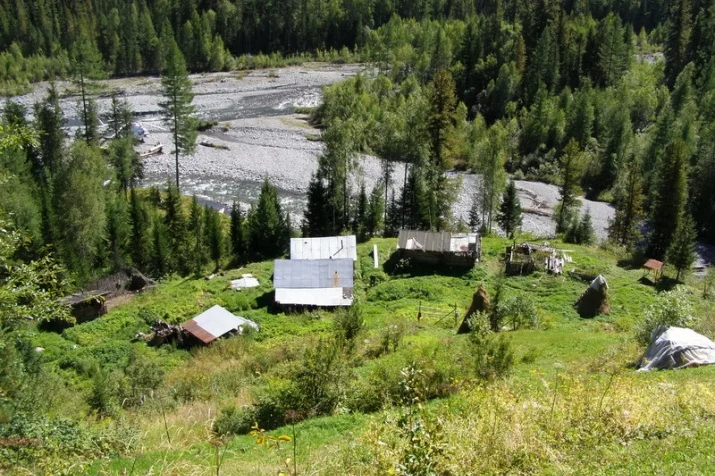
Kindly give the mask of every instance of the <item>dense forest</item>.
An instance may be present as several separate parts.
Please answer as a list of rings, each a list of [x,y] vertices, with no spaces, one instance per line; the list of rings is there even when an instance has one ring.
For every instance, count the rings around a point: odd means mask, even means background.
[[[47,376],[24,333],[35,323],[57,330],[75,323],[56,299],[112,272],[133,267],[153,277],[202,276],[208,271],[283,256],[292,235],[323,236],[352,231],[362,242],[374,237],[394,237],[400,228],[499,231],[513,238],[522,220],[514,180],[525,179],[558,184],[562,196],[554,215],[557,234],[565,240],[586,245],[594,243],[590,214],[579,210],[578,196],[610,202],[616,209],[607,244],[639,267],[645,257],[664,259],[680,273],[692,266],[696,239],[715,240],[715,2],[704,0],[542,0],[531,2],[511,0],[151,0],[129,1],[0,0],[0,86],[7,95],[0,125],[0,311],[0,422],[11,435],[24,435],[29,413],[50,414],[57,401],[32,396]],[[179,155],[192,155],[198,126],[188,73],[260,66],[252,58],[270,54],[276,64],[317,59],[365,62],[365,73],[325,88],[323,102],[311,115],[325,146],[310,184],[303,221],[296,224],[281,206],[277,191],[266,178],[259,199],[247,210],[234,203],[228,217],[180,194]],[[100,134],[92,80],[138,74],[162,74],[163,116],[172,131],[177,177],[162,188],[141,189],[142,167],[131,132],[133,113],[121,96],[113,94],[107,134]],[[71,78],[76,88],[82,124],[75,137],[66,137],[65,121],[55,86],[31,110],[9,97],[27,90],[34,81]],[[451,213],[460,177],[454,170],[476,172],[481,180],[467,224]],[[75,370],[91,388],[89,405],[102,417],[106,375],[91,362]],[[382,179],[371,191],[365,188],[360,173],[361,154],[373,154],[382,161]],[[134,360],[123,371],[129,379]]]

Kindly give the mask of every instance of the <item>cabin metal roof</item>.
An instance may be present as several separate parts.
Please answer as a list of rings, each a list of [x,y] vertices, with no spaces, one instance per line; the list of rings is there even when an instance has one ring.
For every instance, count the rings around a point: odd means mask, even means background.
[[[186,331],[193,335],[204,343],[207,344],[229,332],[236,330],[242,327],[252,327],[255,331],[259,329],[258,325],[252,321],[242,317],[236,316],[221,306],[216,305],[186,322],[182,326]]]
[[[432,252],[451,252],[455,253],[464,252],[469,252],[469,244],[478,244],[479,235],[475,233],[462,233],[436,232],[409,230],[400,230],[398,240],[398,249],[413,250]]]
[[[354,264],[352,259],[324,259],[320,260],[275,260],[274,265],[274,287],[288,289],[348,288],[353,288],[353,268]]]
[[[355,235],[347,235],[345,236],[338,236],[315,238],[292,238],[290,244],[290,256],[291,260],[309,260],[332,259],[346,259],[357,260],[357,244]]]

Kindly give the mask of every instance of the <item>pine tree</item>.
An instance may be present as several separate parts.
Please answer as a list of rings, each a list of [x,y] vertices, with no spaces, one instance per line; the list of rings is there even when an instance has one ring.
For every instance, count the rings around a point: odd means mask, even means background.
[[[312,176],[308,188],[307,197],[307,201],[302,224],[302,232],[304,236],[311,237],[329,236],[331,227],[328,191],[324,184],[320,170]]]
[[[447,223],[451,208],[452,197],[448,193],[445,173],[451,165],[452,160],[450,147],[455,129],[457,117],[457,104],[456,87],[450,71],[440,70],[434,76],[431,82],[427,85],[426,94],[429,105],[428,131],[430,136],[431,154],[431,161],[426,170],[426,177],[431,193],[428,198],[429,203],[428,210],[430,217],[431,227],[441,230]]]
[[[109,162],[114,167],[119,185],[119,189],[126,195],[129,188],[133,188],[140,173],[134,168],[141,164],[137,159],[131,139],[115,139],[109,146]]]
[[[66,264],[80,279],[89,278],[94,261],[97,257],[104,234],[106,221],[105,194],[102,185],[106,172],[104,160],[98,149],[89,146],[81,142],[75,142],[69,150],[67,161],[63,164],[54,181],[54,207],[57,224],[57,230],[60,234],[60,250]]]
[[[84,132],[83,137],[89,143],[95,143],[98,139],[98,119],[96,105],[93,99],[89,98],[87,91],[88,81],[90,78],[102,76],[102,70],[103,66],[100,54],[96,47],[94,41],[85,35],[81,35],[75,42],[73,46],[72,57],[72,66],[74,71],[75,81],[80,90],[80,117],[84,126]]]
[[[204,211],[195,194],[193,194],[189,212],[189,216],[187,228],[189,239],[191,270],[197,276],[201,275],[203,267],[206,262],[205,231]]]
[[[286,224],[278,198],[276,189],[265,178],[258,200],[249,217],[249,236],[250,252],[257,259],[268,259],[280,256],[288,249],[289,241],[286,240]]]
[[[676,140],[667,147],[654,184],[654,197],[651,211],[650,222],[652,230],[649,240],[648,252],[650,256],[659,259],[663,258],[671,243],[674,230],[678,228],[681,212],[685,207],[688,192],[687,179],[687,152],[685,143],[681,140]]]
[[[476,233],[480,230],[482,225],[481,220],[481,207],[477,196],[476,195],[472,202],[472,205],[469,211],[468,225],[471,231]]]
[[[151,255],[150,216],[144,203],[135,190],[133,188],[130,193],[130,211],[129,215],[131,228],[130,246],[133,265],[141,270],[146,270],[150,263]]]
[[[133,138],[132,122],[134,114],[126,98],[120,99],[116,92],[112,92],[111,96],[110,111],[109,128],[112,132],[113,138]]]
[[[152,271],[158,276],[163,276],[169,273],[171,269],[171,254],[167,228],[157,215],[156,217],[155,215],[152,233],[152,239],[153,243],[152,250]]]
[[[595,233],[593,227],[591,214],[588,208],[583,215],[578,225],[577,238],[577,243],[584,245],[589,246],[594,244],[596,240]]]
[[[168,180],[167,187],[166,198],[163,203],[165,211],[164,222],[170,247],[170,257],[168,263],[171,270],[181,272],[182,274],[189,271],[187,261],[183,258],[187,256],[186,219],[182,207],[181,198],[178,189]]]
[[[47,97],[40,103],[34,106],[36,122],[36,127],[39,139],[39,150],[43,165],[46,175],[50,176],[56,173],[60,166],[62,160],[64,136],[62,129],[64,122],[64,117],[59,104],[59,96],[54,84],[51,82]]]
[[[384,200],[382,194],[382,188],[380,183],[377,183],[370,194],[369,200],[366,227],[365,225],[367,235],[370,237],[376,236],[380,230],[383,230],[384,226],[384,219],[386,216],[386,209]]]
[[[353,227],[352,225],[353,232],[356,236],[358,242],[363,242],[367,240],[366,226],[368,207],[368,202],[364,183],[361,185],[360,192],[357,198],[358,203],[353,221]]]
[[[692,264],[695,259],[695,245],[697,234],[694,222],[690,214],[683,211],[678,221],[678,225],[673,232],[673,238],[666,254],[666,262],[674,266],[677,271],[676,280],[679,280],[683,270],[687,270]]]
[[[118,270],[126,265],[131,234],[130,215],[127,203],[122,197],[117,196],[107,202],[107,229],[106,233],[109,252],[113,269]]]
[[[665,77],[667,85],[672,87],[675,83],[676,78],[683,68],[690,60],[688,56],[692,30],[692,19],[691,0],[671,0],[666,25],[666,36],[664,48],[665,62]]]
[[[215,271],[220,270],[220,262],[223,257],[224,241],[224,237],[223,230],[219,213],[214,209],[208,206],[206,206],[204,213],[205,219],[206,241],[208,248],[210,257],[213,261],[215,265]]]
[[[521,225],[522,221],[522,212],[514,180],[511,180],[504,192],[497,219],[500,226],[509,238],[513,239],[516,232]]]
[[[192,103],[193,99],[192,86],[186,68],[186,63],[175,41],[170,39],[166,50],[165,67],[162,73],[162,93],[165,100],[159,104],[162,110],[164,119],[168,124],[173,137],[175,149],[176,183],[177,191],[180,187],[179,178],[179,155],[191,155],[195,151],[197,134],[196,127],[195,109]]]
[[[230,222],[230,236],[231,250],[233,258],[236,262],[241,262],[246,252],[246,243],[244,231],[244,222],[241,209],[240,204],[234,201],[231,209]]]
[[[577,198],[578,184],[581,177],[583,165],[583,154],[573,138],[564,149],[561,160],[562,182],[560,190],[560,201],[558,207],[556,232],[558,233],[566,231],[568,225],[574,209],[577,203]]]
[[[613,221],[609,225],[609,238],[616,243],[629,249],[635,244],[638,236],[638,229],[643,213],[642,173],[640,163],[637,157],[633,156],[623,167],[620,182],[615,191],[615,199],[616,209]]]

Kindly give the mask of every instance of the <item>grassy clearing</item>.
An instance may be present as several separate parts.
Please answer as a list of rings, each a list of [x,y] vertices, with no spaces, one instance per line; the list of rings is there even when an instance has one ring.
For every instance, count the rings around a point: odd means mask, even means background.
[[[576,268],[603,273],[609,282],[612,314],[588,320],[580,318],[572,306],[589,283],[576,278],[536,275],[505,279],[504,295],[524,293],[536,300],[541,328],[507,332],[517,362],[509,378],[486,384],[475,380],[468,336],[456,336],[454,316],[416,318],[420,305],[450,311],[456,305],[461,318],[477,285],[484,283],[493,297],[500,255],[507,241],[497,238],[484,239],[484,262],[469,272],[416,270],[389,273],[372,267],[371,247],[377,245],[382,264],[395,248],[395,239],[377,239],[360,246],[355,289],[366,325],[346,363],[347,375],[336,415],[304,420],[296,425],[298,462],[300,474],[382,474],[395,466],[406,450],[395,422],[404,410],[399,407],[400,370],[415,361],[433,383],[431,394],[438,397],[425,406],[425,418],[441,423],[440,440],[446,450],[435,461],[454,474],[511,472],[574,473],[629,473],[649,471],[697,473],[714,464],[715,450],[704,441],[715,436],[715,367],[644,374],[634,372],[632,365],[643,351],[632,339],[632,328],[656,294],[655,288],[640,284],[641,271],[620,267],[610,251],[568,245]],[[93,358],[109,368],[122,368],[132,350],[159,364],[166,373],[156,398],[123,413],[122,419],[135,430],[133,450],[122,457],[85,463],[85,474],[124,474],[134,468],[135,474],[215,474],[216,442],[223,455],[223,474],[275,474],[293,452],[292,443],[284,443],[281,451],[257,446],[249,435],[219,439],[210,429],[225,406],[250,406],[265,389],[284,381],[319,337],[332,335],[333,312],[313,311],[290,315],[272,312],[271,261],[227,271],[213,280],[170,279],[96,321],[71,328],[61,334],[37,333],[36,344],[46,348],[45,357],[81,396],[92,384],[82,372],[82,361]],[[210,347],[188,351],[166,346],[157,350],[131,340],[137,332],[147,330],[147,319],[155,316],[178,324],[217,303],[262,325],[259,334],[219,341]],[[701,300],[694,281],[691,286],[703,329],[713,329],[711,302]],[[238,292],[227,289],[228,281],[250,272],[262,282],[259,288]],[[384,343],[390,329],[401,334],[394,348]],[[293,435],[289,425],[269,433],[276,435]],[[77,411],[91,414],[77,396]],[[379,410],[364,414],[358,408]]]

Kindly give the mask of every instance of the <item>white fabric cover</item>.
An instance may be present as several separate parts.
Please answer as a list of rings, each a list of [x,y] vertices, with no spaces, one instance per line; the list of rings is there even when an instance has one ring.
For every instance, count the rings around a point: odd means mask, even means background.
[[[655,369],[676,369],[702,365],[715,364],[715,343],[706,337],[687,328],[671,327],[666,329],[662,325],[653,332],[652,342],[646,351],[641,361],[639,371],[647,371]]]

